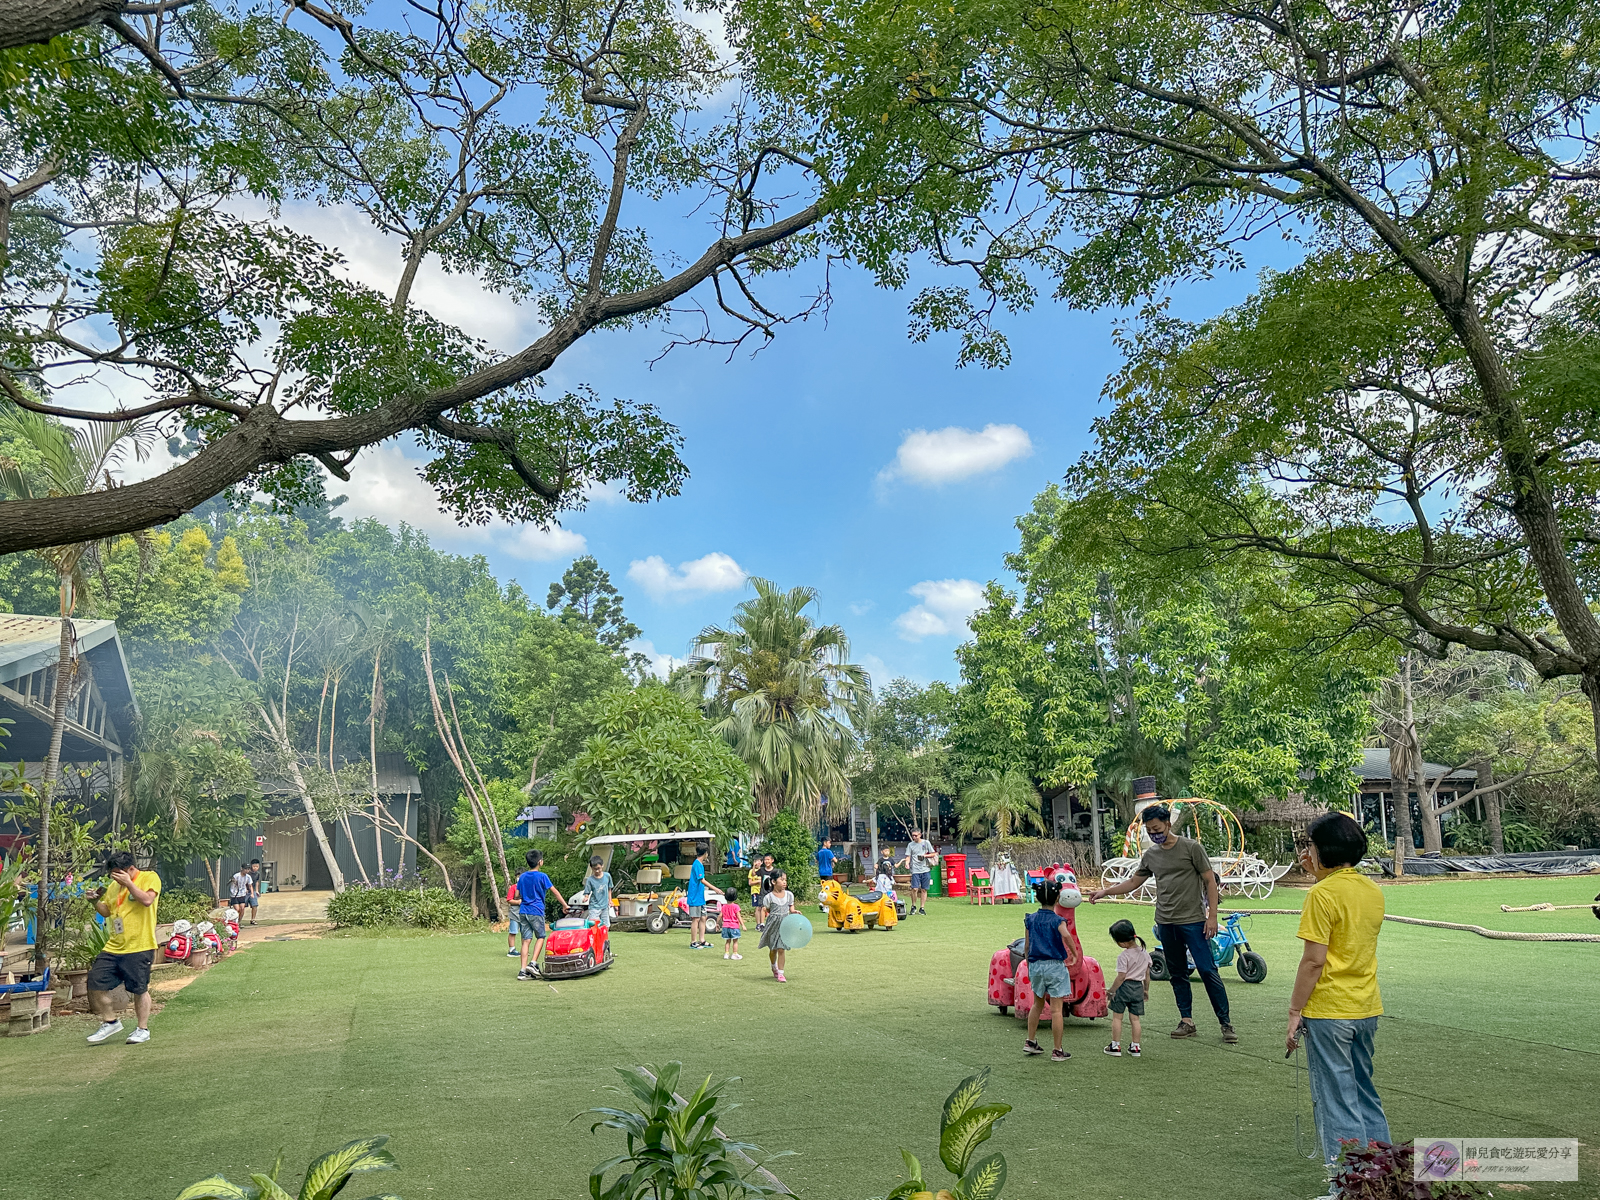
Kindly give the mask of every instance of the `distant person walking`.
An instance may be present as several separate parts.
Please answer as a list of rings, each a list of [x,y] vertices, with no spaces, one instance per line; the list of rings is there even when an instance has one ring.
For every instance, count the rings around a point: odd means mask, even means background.
[[[262,865],[260,859],[252,859],[248,869],[251,877],[251,889],[248,899],[250,920],[248,924],[255,925],[257,918],[262,878]]]
[[[565,907],[565,901],[546,873],[542,872],[542,853],[536,850],[529,850],[524,857],[528,868],[518,878],[516,886],[519,898],[518,921],[521,934],[520,967],[518,979],[538,979],[541,973],[538,961],[546,939],[546,895],[553,895],[558,903]]]
[[[742,960],[742,956],[739,952],[739,942],[743,925],[742,913],[739,905],[737,892],[731,887],[725,890],[719,913],[719,922],[724,943],[725,959]]]
[[[787,874],[780,870],[777,875],[773,887],[762,900],[762,906],[765,911],[765,928],[759,942],[759,947],[769,949],[769,960],[773,976],[779,982],[787,982],[785,974],[787,946],[782,938],[781,926],[784,919],[795,911],[796,901],[794,894],[788,890]]]
[[[831,846],[831,838],[825,836],[819,849],[816,853],[816,861],[820,880],[828,880],[833,878],[836,855]]]
[[[1306,894],[1298,934],[1304,946],[1288,1010],[1287,1045],[1290,1050],[1304,1037],[1315,1127],[1330,1176],[1344,1140],[1360,1144],[1390,1140],[1389,1126],[1372,1076],[1376,1023],[1383,1011],[1376,973],[1376,949],[1386,907],[1381,889],[1355,869],[1367,850],[1367,835],[1351,817],[1333,812],[1313,820],[1308,830],[1310,841],[1300,862],[1318,881]]]
[[[931,881],[932,862],[935,852],[933,845],[924,838],[921,830],[912,830],[912,839],[907,845],[905,861],[910,875],[910,901],[908,905],[908,915],[914,911],[926,915],[925,905]]]
[[[237,873],[232,876],[230,882],[230,904],[241,916],[248,907],[253,880],[245,863],[241,862]]]
[[[764,932],[766,925],[766,909],[764,905],[765,898],[772,890],[778,877],[781,873],[772,854],[768,853],[762,856],[760,868],[757,873],[757,889],[753,896],[753,905],[756,909],[758,920],[758,932]]]
[[[1220,902],[1219,880],[1204,849],[1195,841],[1171,832],[1169,807],[1155,803],[1144,809],[1140,818],[1153,846],[1144,852],[1131,878],[1121,885],[1100,889],[1090,895],[1090,902],[1134,892],[1153,876],[1156,883],[1156,924],[1181,1020],[1171,1036],[1178,1039],[1198,1036],[1192,1016],[1192,991],[1186,964],[1192,958],[1220,1024],[1223,1042],[1233,1044],[1239,1039],[1230,1021],[1229,999],[1211,950],[1210,941],[1217,933]]]
[[[120,984],[133,999],[137,1026],[125,1043],[140,1044],[150,1040],[149,1023],[151,1004],[148,987],[156,946],[155,936],[161,880],[155,872],[137,869],[132,852],[116,851],[105,862],[112,882],[93,894],[96,910],[110,925],[109,937],[90,967],[87,980],[91,1010],[101,1017],[102,1025],[86,1039],[92,1044],[102,1044],[123,1030],[122,1022],[112,1011],[111,994]]]

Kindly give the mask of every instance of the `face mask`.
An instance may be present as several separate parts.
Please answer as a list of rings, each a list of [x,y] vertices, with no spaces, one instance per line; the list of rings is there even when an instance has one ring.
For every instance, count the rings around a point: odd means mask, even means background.
[[[1158,845],[1164,844],[1168,836],[1167,832],[1151,832],[1149,835],[1152,842]]]

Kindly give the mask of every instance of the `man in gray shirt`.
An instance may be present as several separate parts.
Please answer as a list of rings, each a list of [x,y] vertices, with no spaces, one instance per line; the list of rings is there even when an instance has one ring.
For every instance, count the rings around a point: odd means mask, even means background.
[[[1162,803],[1145,807],[1140,818],[1153,846],[1144,852],[1131,878],[1119,886],[1098,889],[1088,897],[1091,903],[1135,891],[1153,876],[1156,883],[1156,925],[1181,1019],[1172,1038],[1195,1037],[1198,1032],[1192,1018],[1192,992],[1186,960],[1192,958],[1222,1029],[1222,1041],[1231,1044],[1239,1040],[1231,1024],[1228,997],[1211,950],[1210,939],[1217,934],[1220,897],[1219,880],[1199,842],[1171,833],[1169,809]]]
[[[911,898],[907,911],[908,915],[914,912],[926,914],[925,905],[931,880],[931,859],[935,852],[933,845],[923,838],[922,830],[912,830],[912,840],[908,843],[904,860],[911,875],[910,886]]]

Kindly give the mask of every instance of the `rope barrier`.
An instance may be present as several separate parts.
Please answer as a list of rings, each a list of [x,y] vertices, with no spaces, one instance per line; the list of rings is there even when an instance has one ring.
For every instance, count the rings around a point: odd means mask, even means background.
[[[1413,925],[1472,932],[1487,939],[1519,941],[1600,943],[1600,934],[1556,932],[1520,932],[1493,930],[1477,925],[1437,921],[1386,914],[1383,920]],[[1222,915],[1230,915],[1236,912],[1242,916],[1265,915],[1301,915],[1301,909],[1223,909]],[[1119,899],[1118,902],[1153,906],[1153,901]],[[1589,907],[1581,904],[1573,907]]]

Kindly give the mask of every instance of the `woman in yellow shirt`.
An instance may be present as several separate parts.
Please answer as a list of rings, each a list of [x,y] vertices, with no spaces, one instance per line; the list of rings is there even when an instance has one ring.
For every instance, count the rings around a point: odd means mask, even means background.
[[[1331,1175],[1343,1141],[1352,1140],[1363,1146],[1372,1141],[1390,1141],[1389,1127],[1372,1076],[1375,1032],[1382,1005],[1376,977],[1376,947],[1385,909],[1381,889],[1354,869],[1366,852],[1367,838],[1359,824],[1343,813],[1328,813],[1309,825],[1310,844],[1301,857],[1302,865],[1318,879],[1305,898],[1298,935],[1305,944],[1289,1006],[1287,1044],[1290,1050],[1304,1037],[1317,1136]]]

